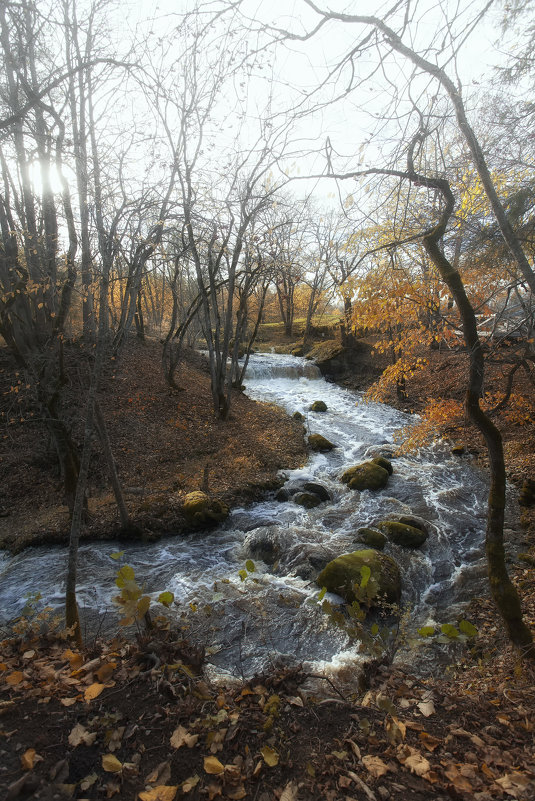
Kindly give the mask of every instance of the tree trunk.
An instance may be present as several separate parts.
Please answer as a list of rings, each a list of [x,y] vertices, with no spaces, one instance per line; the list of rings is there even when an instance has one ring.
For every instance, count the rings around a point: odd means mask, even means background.
[[[117,470],[110,443],[104,418],[99,403],[95,399],[94,408],[95,420],[100,441],[107,464],[111,482],[115,497],[121,521],[122,527],[126,529],[130,524],[130,520]]]

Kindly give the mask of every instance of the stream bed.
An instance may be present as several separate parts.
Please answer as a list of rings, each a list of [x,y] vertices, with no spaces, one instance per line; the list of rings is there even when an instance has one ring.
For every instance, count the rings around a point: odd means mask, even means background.
[[[252,355],[246,379],[246,394],[255,399],[276,403],[292,414],[296,411],[303,413],[308,433],[320,433],[337,446],[327,454],[313,453],[304,468],[286,472],[289,487],[319,481],[332,498],[309,511],[291,501],[279,502],[273,492],[260,503],[233,510],[226,523],[216,529],[183,537],[169,536],[154,544],[93,543],[80,547],[78,597],[82,615],[94,628],[99,618],[115,625],[116,614],[112,600],[118,564],[109,555],[118,550],[125,552],[120,564],[129,564],[147,593],[174,592],[175,600],[171,608],[186,636],[192,631],[206,644],[209,673],[217,678],[248,677],[277,664],[303,663],[310,672],[332,675],[354,669],[365,657],[343,627],[335,625],[318,602],[319,589],[302,565],[365,547],[356,543],[356,530],[395,515],[416,515],[425,520],[430,534],[422,549],[410,551],[389,542],[384,550],[400,564],[403,586],[402,600],[409,627],[455,622],[456,609],[482,587],[485,575],[484,540],[487,483],[483,474],[472,466],[469,457],[452,456],[448,448],[439,442],[417,454],[393,458],[394,472],[384,490],[355,492],[339,482],[345,468],[371,457],[394,452],[396,432],[414,419],[386,405],[360,402],[360,395],[324,380],[314,364],[292,356],[258,354]],[[21,613],[27,594],[39,592],[47,606],[62,607],[67,557],[65,548],[39,546],[15,556],[0,552],[0,620],[9,621]],[[273,542],[278,555],[271,565],[254,558],[255,570],[242,580],[245,563],[251,556],[251,542]],[[307,411],[316,399],[328,404],[324,414]],[[333,604],[340,601],[336,596],[327,596]]]

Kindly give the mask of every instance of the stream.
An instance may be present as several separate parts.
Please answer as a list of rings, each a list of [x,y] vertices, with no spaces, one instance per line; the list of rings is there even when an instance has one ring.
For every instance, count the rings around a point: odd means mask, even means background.
[[[332,452],[312,454],[304,468],[285,472],[288,487],[311,481],[322,483],[332,498],[309,511],[291,501],[280,503],[272,492],[263,502],[233,510],[225,524],[213,530],[184,537],[166,537],[155,544],[93,543],[80,547],[78,598],[83,620],[117,625],[113,602],[118,562],[109,557],[114,551],[125,551],[120,564],[130,564],[148,593],[173,592],[176,600],[170,609],[187,636],[200,637],[207,647],[208,672],[215,678],[248,677],[274,665],[301,663],[311,672],[335,676],[354,669],[365,657],[343,627],[335,625],[317,600],[319,590],[310,575],[309,565],[364,546],[356,544],[356,529],[395,515],[416,515],[427,521],[429,538],[421,549],[410,550],[388,543],[385,549],[400,565],[403,584],[402,602],[410,628],[456,621],[456,610],[482,587],[485,578],[484,537],[487,486],[485,477],[471,465],[469,457],[452,456],[448,447],[439,442],[419,453],[393,458],[394,472],[385,489],[375,492],[350,490],[338,480],[344,469],[369,457],[393,453],[395,432],[415,419],[386,405],[360,402],[360,395],[325,381],[314,364],[292,356],[253,354],[246,379],[246,393],[254,399],[277,403],[291,413],[302,412],[308,433],[320,433],[337,446]],[[63,606],[66,548],[38,547],[14,556],[0,552],[0,619],[8,621],[20,614],[28,593],[40,592],[43,602],[52,607]],[[252,554],[251,543],[270,542],[278,555],[271,566],[253,557],[255,569],[243,581],[239,574]],[[326,401],[327,413],[314,413],[307,410],[314,400]],[[335,595],[326,596],[332,603],[341,602]]]

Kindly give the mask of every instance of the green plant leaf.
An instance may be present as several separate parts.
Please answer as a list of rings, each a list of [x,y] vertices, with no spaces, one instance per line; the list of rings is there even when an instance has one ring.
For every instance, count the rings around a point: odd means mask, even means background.
[[[377,623],[374,623],[371,628],[371,633],[374,637],[379,631],[379,627]]]
[[[246,570],[241,570],[238,572],[239,578],[240,576],[241,581],[245,581],[248,575]]]
[[[128,565],[125,565],[119,569],[116,580],[116,584],[120,589],[126,586],[127,582],[132,582],[135,578],[135,574],[133,568]]]
[[[318,599],[317,597],[318,602],[321,602],[326,594],[327,590],[327,589],[324,585],[318,595]]]
[[[249,573],[253,573],[256,570],[255,565],[253,561],[249,559],[249,560],[246,561],[245,565],[246,569]]]
[[[435,633],[435,628],[432,626],[424,626],[418,629],[418,634],[422,637],[426,638],[427,637],[433,636]]]
[[[169,591],[165,591],[160,594],[157,601],[168,608],[174,600],[174,594]]]
[[[457,628],[451,624],[447,623],[441,626],[441,630],[444,635],[451,639],[455,639],[459,636],[459,632]]]
[[[360,569],[361,575],[361,579],[360,588],[365,589],[368,583],[371,576],[371,568],[367,565],[362,565]]]
[[[477,636],[478,632],[477,628],[473,624],[468,621],[463,619],[459,624],[459,628],[461,632],[469,637],[473,637]]]
[[[121,558],[124,554],[125,553],[124,550],[122,551],[115,552],[110,554],[110,557],[115,560],[117,560]]]

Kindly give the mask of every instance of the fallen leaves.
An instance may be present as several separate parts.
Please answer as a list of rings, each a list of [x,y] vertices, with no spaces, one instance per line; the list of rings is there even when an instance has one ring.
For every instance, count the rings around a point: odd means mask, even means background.
[[[181,725],[175,729],[170,739],[170,744],[174,749],[178,749],[184,746],[191,748],[196,745],[199,738],[199,734],[190,734],[185,727]]]
[[[279,762],[279,755],[277,751],[266,745],[261,749],[261,753],[264,760],[269,767],[275,767]]]
[[[225,768],[223,764],[214,756],[209,756],[204,758],[204,769],[206,773],[214,775],[220,774],[224,772]]]
[[[101,760],[104,771],[112,773],[117,773],[123,770],[123,765],[112,753],[108,753],[103,755]]]
[[[165,785],[158,785],[159,786],[140,792],[138,796],[141,801],[174,801],[179,786]]]
[[[100,683],[95,682],[85,689],[84,694],[84,699],[87,703],[97,698],[101,694],[105,687],[105,685]]]
[[[78,723],[71,731],[68,737],[69,744],[74,747],[81,745],[91,746],[95,741],[98,735],[98,732],[88,732],[86,728],[82,724]]]
[[[384,775],[388,772],[388,767],[383,761],[380,757],[369,755],[367,755],[362,758],[362,762],[367,771],[375,778],[379,778]]]
[[[28,748],[21,757],[21,766],[24,771],[32,770],[37,761],[42,761],[43,757],[37,754],[36,750],[33,748]]]

